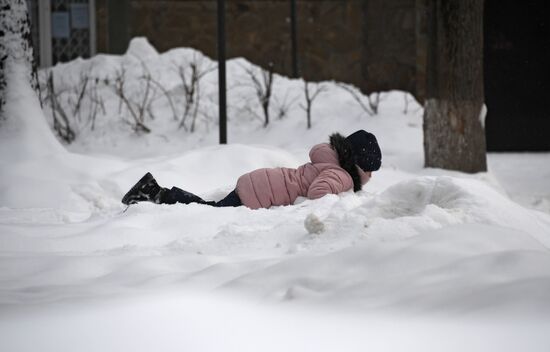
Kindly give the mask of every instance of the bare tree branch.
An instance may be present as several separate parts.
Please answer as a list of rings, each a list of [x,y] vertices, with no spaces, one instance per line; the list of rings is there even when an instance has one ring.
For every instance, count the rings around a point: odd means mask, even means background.
[[[124,103],[131,115],[134,121],[133,128],[136,132],[143,132],[148,133],[152,131],[144,124],[144,114],[143,114],[148,98],[150,86],[150,79],[146,79],[146,90],[144,94],[140,105],[138,105],[135,109],[134,105],[129,99],[125,92],[125,70],[122,66],[116,73],[115,80],[115,92],[119,97],[119,112],[122,103]]]
[[[289,95],[290,91],[288,89],[285,93],[284,97],[281,101],[277,96],[273,95],[273,103],[275,104],[275,108],[277,112],[277,117],[278,119],[282,119],[287,116],[288,112],[290,109],[296,102],[299,98],[299,96],[296,96],[289,100]]]
[[[300,103],[300,107],[306,111],[307,123],[307,128],[310,129],[312,125],[311,120],[311,114],[313,103],[318,96],[323,92],[327,90],[326,86],[322,84],[317,84],[314,89],[310,88],[311,82],[304,81],[304,87],[305,105],[301,104]]]
[[[50,101],[52,112],[53,119],[54,129],[59,136],[67,143],[73,142],[76,137],[74,130],[72,129],[68,118],[66,113],[59,102],[58,97],[59,93],[55,92],[54,80],[53,71],[50,71],[47,82],[48,97]]]
[[[372,109],[371,107],[370,98],[367,106],[363,101],[363,95],[354,87],[344,83],[337,83],[337,86],[347,91],[360,106],[365,113],[367,113],[367,115],[371,116],[375,115],[375,113]]]
[[[274,64],[270,62],[267,70],[260,68],[259,72],[252,67],[243,67],[245,71],[248,75],[251,81],[264,115],[264,128],[269,124],[269,108],[273,85],[274,79]]]
[[[192,119],[190,131],[194,132],[201,98],[200,93],[200,81],[205,75],[215,70],[217,66],[209,65],[205,66],[205,58],[194,55],[192,60],[187,67],[181,63],[173,63],[174,66],[182,82],[184,93],[184,98],[185,104],[182,118],[181,118],[179,127],[187,131],[186,121],[190,115]],[[186,73],[188,67],[191,73]]]

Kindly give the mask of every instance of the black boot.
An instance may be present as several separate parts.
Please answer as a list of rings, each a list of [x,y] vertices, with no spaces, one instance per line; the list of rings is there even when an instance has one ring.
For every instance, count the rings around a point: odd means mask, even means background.
[[[154,178],[151,173],[148,172],[126,193],[122,199],[122,203],[126,205],[134,204],[141,201],[148,201],[156,203],[160,203],[161,196],[165,191],[165,189],[159,186]]]

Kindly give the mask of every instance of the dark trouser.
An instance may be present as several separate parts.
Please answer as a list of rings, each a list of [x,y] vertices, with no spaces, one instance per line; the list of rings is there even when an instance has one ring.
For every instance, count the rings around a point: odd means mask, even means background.
[[[160,204],[171,204],[180,203],[184,204],[195,203],[204,204],[216,207],[236,207],[242,205],[241,201],[235,190],[229,193],[226,197],[221,200],[217,202],[213,201],[206,201],[199,197],[189,192],[183,190],[177,187],[173,187],[170,189],[165,189],[163,194],[160,198]]]

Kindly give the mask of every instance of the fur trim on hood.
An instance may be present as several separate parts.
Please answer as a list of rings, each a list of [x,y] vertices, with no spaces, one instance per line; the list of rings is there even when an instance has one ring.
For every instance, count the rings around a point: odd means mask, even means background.
[[[361,178],[358,171],[353,158],[352,153],[352,149],[350,144],[345,137],[338,133],[335,133],[330,136],[330,144],[337,153],[340,166],[352,177],[353,183],[354,192],[359,192],[362,188]]]

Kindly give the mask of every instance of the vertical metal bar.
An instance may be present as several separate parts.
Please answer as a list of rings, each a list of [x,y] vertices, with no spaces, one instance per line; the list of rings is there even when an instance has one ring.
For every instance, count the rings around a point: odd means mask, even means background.
[[[291,44],[292,66],[292,76],[297,79],[299,76],[298,55],[297,52],[297,30],[296,7],[296,0],[290,0],[290,4],[291,8],[290,7],[291,37]]]
[[[220,144],[227,144],[227,119],[226,96],[226,64],[225,41],[225,0],[217,0],[218,34],[217,32],[218,40],[218,51],[219,95],[219,132]]]
[[[38,22],[39,28],[39,45],[35,46],[35,50],[40,50],[40,60],[39,67],[43,68],[48,67],[52,65],[52,49],[51,16],[51,4],[50,0],[44,0],[38,2],[39,10],[39,18]]]
[[[89,28],[90,38],[89,36],[90,44],[90,56],[94,56],[96,54],[97,50],[96,16],[96,7],[95,0],[89,0]]]
[[[119,0],[115,1],[107,1],[108,11],[108,48],[110,54],[124,54],[127,50],[130,39],[130,19],[132,16],[131,12],[130,0]]]

